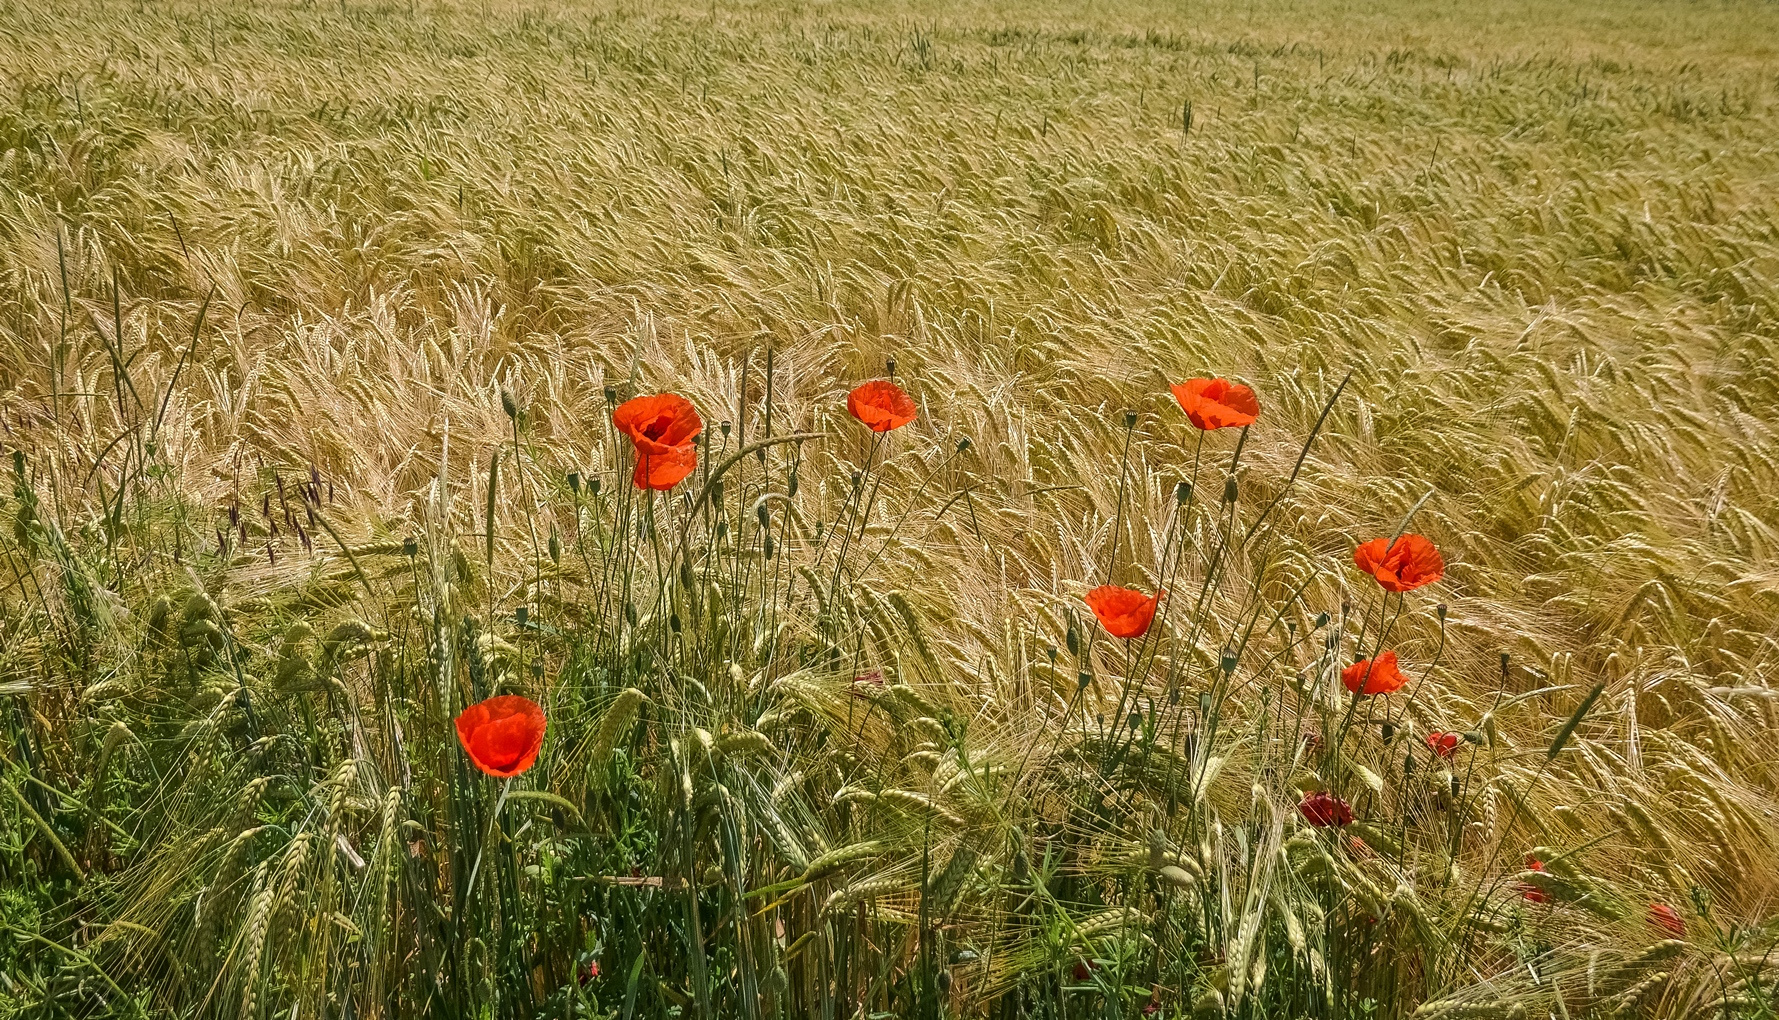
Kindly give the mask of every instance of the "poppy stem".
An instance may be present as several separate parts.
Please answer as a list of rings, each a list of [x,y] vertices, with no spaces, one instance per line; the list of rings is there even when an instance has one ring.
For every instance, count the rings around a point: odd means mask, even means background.
[[[510,776],[504,780],[485,834],[477,849],[477,855],[473,863],[466,888],[464,906],[465,914],[473,901],[477,887],[476,883],[486,844],[491,838],[514,778]]]
[[[1114,522],[1113,542],[1108,561],[1104,584],[1111,585],[1115,568],[1122,530],[1122,515],[1126,496],[1128,457],[1136,416],[1132,413],[1126,417],[1126,431],[1121,458],[1119,481],[1119,492]]]

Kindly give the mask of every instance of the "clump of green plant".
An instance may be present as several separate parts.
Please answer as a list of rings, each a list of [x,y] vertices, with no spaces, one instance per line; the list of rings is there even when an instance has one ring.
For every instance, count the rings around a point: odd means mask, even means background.
[[[965,436],[904,440],[920,410],[895,373],[851,391],[848,423],[828,431],[786,418],[770,351],[761,380],[739,379],[733,416],[712,428],[684,396],[605,394],[611,427],[601,460],[564,466],[539,460],[523,398],[501,391],[510,434],[482,459],[453,459],[448,431],[413,534],[345,542],[320,473],[267,472],[220,508],[159,504],[150,452],[106,520],[71,539],[42,515],[27,456],[15,454],[8,652],[96,679],[59,708],[57,728],[15,691],[7,771],[10,895],[14,997],[79,1013],[809,1016],[1517,1016],[1621,1011],[1691,995],[1712,975],[1720,1012],[1764,1001],[1760,932],[1718,928],[1708,899],[1657,901],[1591,866],[1590,846],[1537,846],[1542,799],[1582,752],[1605,685],[1510,694],[1507,655],[1493,702],[1472,716],[1436,696],[1448,612],[1414,601],[1447,570],[1434,543],[1402,526],[1353,552],[1365,582],[1357,600],[1318,606],[1305,593],[1337,568],[1303,554],[1272,525],[1345,385],[1334,387],[1289,477],[1243,480],[1242,450],[1261,409],[1248,386],[1201,378],[1173,387],[1196,435],[1146,560],[1134,554],[1141,414],[1127,413],[1109,539],[1082,614],[1067,600],[1008,624],[1008,640],[972,663],[923,614],[918,590],[883,590],[873,572],[922,508],[942,518],[970,493],[937,488],[974,450]],[[1530,697],[1559,694],[1574,706],[1537,754],[1501,746],[1498,720]],[[302,557],[301,579],[257,583],[282,557]],[[146,607],[101,617],[102,591]],[[1661,837],[1644,804],[1621,809]]]

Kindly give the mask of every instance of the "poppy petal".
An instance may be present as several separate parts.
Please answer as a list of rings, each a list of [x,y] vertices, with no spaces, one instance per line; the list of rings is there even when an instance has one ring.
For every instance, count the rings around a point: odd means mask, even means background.
[[[500,695],[467,707],[454,721],[459,740],[475,766],[484,773],[501,778],[509,778],[530,769],[540,751],[546,724],[545,714],[536,703],[517,695]]]
[[[875,380],[863,384],[850,392],[847,401],[848,412],[874,432],[885,432],[901,427],[914,421],[918,412],[914,401],[908,394],[893,382],[886,380]]]

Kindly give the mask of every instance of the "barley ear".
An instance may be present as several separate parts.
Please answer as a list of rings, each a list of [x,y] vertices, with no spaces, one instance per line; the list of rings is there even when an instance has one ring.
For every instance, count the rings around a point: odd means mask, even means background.
[[[1604,681],[1596,684],[1559,731],[1547,751],[1547,760],[1553,760],[1562,750],[1604,690]]]

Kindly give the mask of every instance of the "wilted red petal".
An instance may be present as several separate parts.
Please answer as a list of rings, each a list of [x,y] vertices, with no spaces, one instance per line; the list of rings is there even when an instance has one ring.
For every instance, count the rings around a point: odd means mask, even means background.
[[[1085,600],[1101,624],[1109,633],[1118,638],[1131,639],[1143,636],[1151,626],[1159,601],[1167,595],[1165,590],[1157,592],[1154,596],[1147,596],[1136,590],[1105,584],[1086,593]]]
[[[1442,758],[1450,758],[1454,755],[1461,738],[1459,734],[1450,732],[1436,731],[1427,735],[1426,742],[1436,755]]]
[[[1411,591],[1440,580],[1443,576],[1445,566],[1442,556],[1430,540],[1418,534],[1402,534],[1393,542],[1382,538],[1371,540],[1357,547],[1354,554],[1354,560],[1359,569],[1373,576],[1384,589],[1393,592]]]
[[[460,742],[477,768],[490,776],[507,778],[520,774],[531,767],[539,753],[546,725],[545,715],[540,707],[529,699],[516,695],[500,695],[470,706],[454,720]]]
[[[613,411],[613,424],[633,441],[639,460],[643,454],[664,455],[686,446],[702,432],[703,422],[693,405],[678,394],[665,393],[632,398]]]
[[[1193,378],[1169,388],[1193,425],[1202,430],[1210,430],[1251,425],[1257,418],[1260,409],[1255,395],[1249,387],[1220,378]]]
[[[1686,924],[1681,915],[1668,904],[1657,902],[1651,902],[1649,909],[1650,922],[1676,938],[1684,938],[1686,934]]]
[[[917,407],[912,398],[893,382],[886,380],[875,380],[863,384],[850,392],[847,401],[848,410],[851,415],[875,432],[886,432],[910,423],[917,417]]]
[[[1313,791],[1305,795],[1298,806],[1300,814],[1309,824],[1316,827],[1345,826],[1354,821],[1350,805],[1343,799],[1335,795],[1321,791]]]
[[[1344,686],[1352,693],[1368,696],[1392,693],[1402,688],[1407,682],[1407,678],[1398,667],[1397,655],[1392,649],[1383,652],[1374,659],[1362,660],[1342,670],[1341,677]]]

